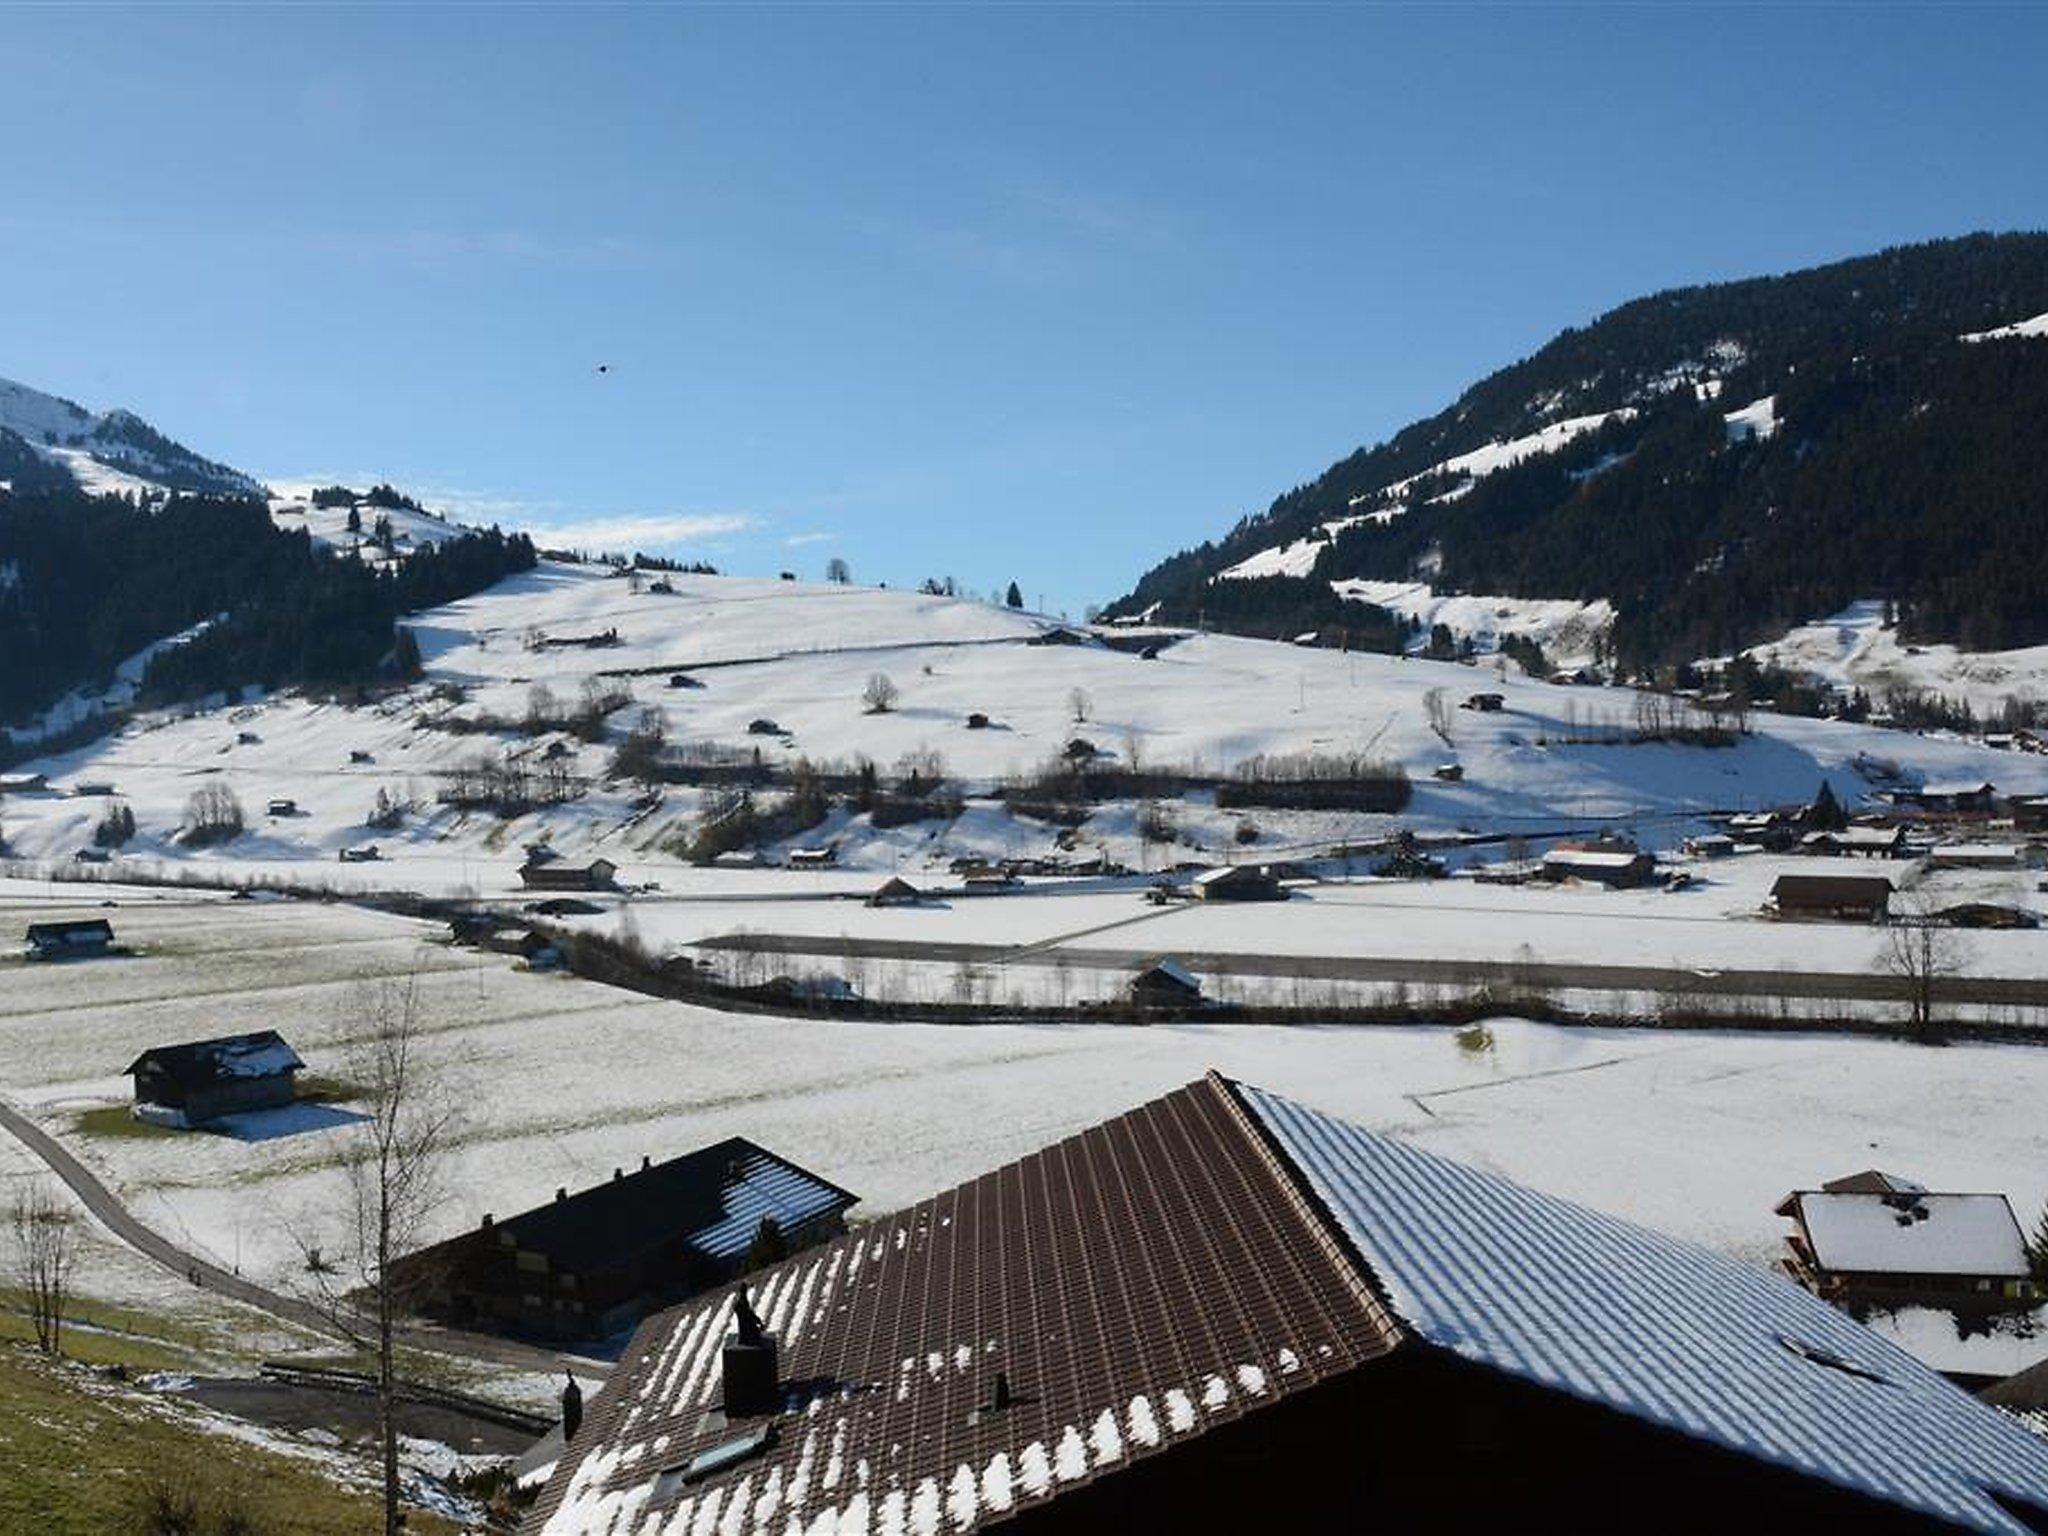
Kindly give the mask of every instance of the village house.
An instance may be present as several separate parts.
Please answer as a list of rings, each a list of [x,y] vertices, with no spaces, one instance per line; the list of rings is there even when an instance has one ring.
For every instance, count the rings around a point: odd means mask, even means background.
[[[1022,1532],[1571,1530],[1647,1524],[1687,1530],[2017,1532],[2048,1515],[2048,1444],[1796,1285],[1732,1258],[1622,1223],[1215,1074],[764,1272],[755,1291],[711,1295],[646,1320],[556,1462],[525,1528],[554,1536],[608,1529],[655,1535],[713,1528]],[[828,1446],[834,1464],[866,1475],[815,1475]]]
[[[789,850],[786,861],[788,867],[794,869],[829,867],[837,863],[837,849],[835,845],[828,845],[800,847]]]
[[[518,871],[523,886],[528,889],[553,890],[603,890],[613,888],[618,867],[610,860],[600,857],[583,864],[571,865],[554,856],[544,861],[532,856]]]
[[[1825,1300],[1846,1307],[1931,1306],[1965,1313],[2031,1307],[2048,1298],[2048,1289],[2032,1283],[2024,1235],[2004,1194],[1931,1192],[1919,1184],[1874,1169],[1786,1195],[1774,1210],[1792,1222],[1784,1265],[1790,1275]]]
[[[1736,814],[1727,819],[1727,832],[1738,844],[1751,844],[1773,852],[1788,850],[1800,835],[1800,811],[1769,810]]]
[[[25,934],[28,958],[43,960],[86,958],[106,954],[113,944],[114,936],[111,924],[105,919],[96,918],[33,923],[28,926]]]
[[[49,790],[47,776],[40,773],[18,773],[14,774],[0,774],[0,795],[40,793]]]
[[[1773,884],[1768,907],[1778,917],[1792,921],[1831,920],[1878,922],[1886,918],[1893,889],[1892,882],[1885,876],[1788,874],[1779,876]]]
[[[1189,880],[1189,888],[1196,899],[1207,901],[1285,901],[1289,895],[1278,876],[1268,865],[1236,865],[1205,870]]]
[[[289,1105],[295,1097],[295,1076],[305,1064],[274,1030],[256,1032],[145,1050],[123,1071],[134,1078],[134,1117],[145,1122],[179,1128],[197,1127],[225,1115]]]
[[[1933,867],[1949,869],[2015,869],[2021,866],[2023,850],[2020,845],[2011,843],[1969,842],[1964,843],[1939,844],[1930,850],[1928,857]]]
[[[338,855],[339,861],[345,863],[355,863],[376,862],[382,858],[378,845],[370,844],[356,847],[343,848]]]
[[[1562,840],[1543,856],[1539,868],[1542,878],[1551,881],[1579,880],[1614,888],[1640,887],[1649,881],[1655,870],[1655,858],[1627,840],[1620,839]]]
[[[1891,859],[1901,857],[1905,851],[1906,831],[1903,826],[1852,825],[1835,830],[1820,830],[1805,834],[1799,840],[1800,852],[1814,856],[1850,856]]]
[[[1129,1000],[1140,1010],[1175,1010],[1198,1006],[1202,1000],[1201,982],[1176,959],[1161,958],[1141,970],[1131,978],[1128,989]]]
[[[1504,709],[1505,699],[1503,694],[1495,692],[1478,692],[1470,695],[1457,706],[1461,709],[1479,712],[1500,712]]]
[[[275,798],[267,801],[266,814],[272,817],[294,817],[300,813],[296,800],[288,798]]]
[[[649,1313],[737,1276],[769,1222],[773,1257],[799,1252],[844,1231],[844,1214],[857,1197],[744,1138],[732,1138],[656,1165],[645,1159],[637,1171],[614,1169],[610,1179],[585,1190],[558,1189],[552,1201],[500,1221],[487,1214],[475,1229],[399,1259],[395,1275],[411,1309],[455,1325],[557,1340],[595,1341],[616,1334]]]
[[[490,952],[520,957],[536,968],[559,963],[560,956],[555,939],[532,928],[494,926],[474,938],[473,943]]]
[[[871,907],[916,906],[925,899],[923,893],[908,882],[899,877],[892,877],[871,893],[865,904]]]

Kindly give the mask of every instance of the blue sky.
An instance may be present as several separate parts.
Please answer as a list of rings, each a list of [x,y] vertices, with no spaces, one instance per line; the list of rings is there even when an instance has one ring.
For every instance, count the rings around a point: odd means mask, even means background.
[[[198,449],[269,477],[380,475],[504,520],[712,559],[731,569],[816,571],[840,554],[863,580],[1008,583],[1071,611],[1118,594],[1154,559],[1209,535],[1602,309],[1662,286],[1773,271],[1968,229],[2048,227],[2048,118],[2040,99],[2048,10],[2032,6],[1632,7],[772,7],[8,8],[0,128],[10,167],[0,199],[0,374],[101,407],[124,403]]]

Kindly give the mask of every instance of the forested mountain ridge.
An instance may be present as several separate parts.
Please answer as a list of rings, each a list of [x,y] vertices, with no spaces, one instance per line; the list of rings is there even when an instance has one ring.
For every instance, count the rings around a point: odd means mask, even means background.
[[[1331,606],[1331,581],[1427,577],[1441,590],[1613,601],[1615,659],[1630,670],[1730,651],[1864,596],[1893,599],[1907,636],[1991,649],[2048,641],[2048,455],[2039,451],[2048,412],[2048,339],[2033,334],[1966,340],[2048,312],[2048,235],[1982,235],[1903,248],[1787,275],[1675,290],[1630,302],[1476,384],[1447,409],[1343,460],[1225,535],[1160,563],[1108,612],[1279,634],[1341,622],[1383,628],[1359,603]]]
[[[133,412],[118,409],[96,414],[71,401],[0,378],[0,480],[20,492],[76,489],[88,492],[155,490],[193,494],[260,497],[265,488],[251,476],[202,456],[162,434]]]

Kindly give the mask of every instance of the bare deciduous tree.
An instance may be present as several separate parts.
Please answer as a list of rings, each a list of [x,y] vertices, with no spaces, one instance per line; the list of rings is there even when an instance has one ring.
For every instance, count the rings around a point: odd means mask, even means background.
[[[79,1249],[78,1231],[72,1211],[38,1179],[16,1194],[9,1211],[9,1233],[15,1278],[26,1295],[37,1346],[46,1354],[61,1353],[63,1311]]]
[[[1075,686],[1068,695],[1068,706],[1072,720],[1077,724],[1086,722],[1092,713],[1092,699],[1086,690]]]
[[[1932,1038],[1937,995],[1945,979],[1962,973],[1969,961],[1969,948],[1960,935],[1936,917],[1924,898],[1908,897],[1895,909],[1876,962],[1881,971],[1903,982],[1911,1027],[1916,1037]]]
[[[358,1348],[373,1353],[386,1536],[402,1529],[396,1421],[396,1340],[409,1286],[419,1278],[401,1273],[396,1261],[421,1245],[430,1218],[444,1196],[442,1175],[460,1123],[458,1105],[424,1060],[420,1048],[423,1026],[417,976],[369,984],[353,995],[350,1005],[356,1038],[347,1055],[347,1071],[365,1118],[350,1130],[339,1168],[346,1190],[340,1201],[339,1248],[323,1248],[312,1233],[295,1233],[319,1302],[331,1323]]]
[[[184,836],[188,844],[201,845],[229,840],[240,834],[244,826],[244,811],[233,791],[224,783],[212,783],[201,787],[190,796],[185,809]]]
[[[887,713],[893,708],[900,695],[897,685],[884,673],[878,671],[869,675],[860,698],[867,713],[874,714]]]
[[[1452,726],[1453,716],[1447,688],[1441,686],[1433,686],[1424,693],[1423,702],[1426,717],[1429,727],[1447,747],[1453,745]]]
[[[827,563],[825,572],[827,581],[832,584],[841,585],[851,584],[850,568],[847,561],[842,557],[833,557]]]

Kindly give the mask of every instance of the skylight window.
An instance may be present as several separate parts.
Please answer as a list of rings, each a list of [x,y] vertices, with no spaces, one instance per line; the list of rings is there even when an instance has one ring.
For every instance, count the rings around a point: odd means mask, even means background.
[[[776,1425],[772,1421],[751,1432],[720,1443],[698,1453],[687,1462],[662,1469],[656,1480],[652,1496],[655,1501],[663,1500],[684,1487],[716,1475],[772,1447],[777,1439]]]

